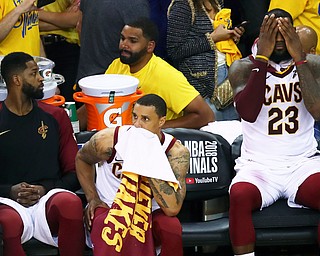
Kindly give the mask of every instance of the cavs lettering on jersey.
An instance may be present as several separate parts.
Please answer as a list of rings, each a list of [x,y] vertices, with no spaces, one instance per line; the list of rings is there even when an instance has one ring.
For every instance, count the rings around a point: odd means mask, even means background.
[[[121,182],[121,172],[123,161],[122,159],[116,151],[114,151],[109,162],[105,162],[101,163],[96,166],[96,187],[101,200],[111,206],[113,202]],[[163,136],[161,142],[163,150],[167,153],[175,143],[176,139],[172,136],[162,132]],[[126,125],[128,126],[123,126],[115,128],[114,142],[114,146],[119,139],[121,139],[121,135],[128,130],[132,126]],[[154,199],[152,201],[152,210],[158,209],[160,207],[156,203]]]
[[[280,160],[278,155],[286,155],[286,161],[292,157],[309,155],[313,154],[310,149],[316,149],[316,142],[314,138],[313,129],[314,120],[305,107],[299,83],[299,78],[295,65],[289,65],[283,72],[271,71],[267,72],[266,77],[265,99],[257,119],[253,124],[242,120],[242,126],[244,138],[242,148],[242,156],[248,159],[267,159]]]

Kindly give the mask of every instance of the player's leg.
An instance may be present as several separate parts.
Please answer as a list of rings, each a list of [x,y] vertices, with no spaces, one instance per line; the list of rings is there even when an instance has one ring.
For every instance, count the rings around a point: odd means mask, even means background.
[[[109,212],[109,208],[107,208],[99,207],[95,209],[94,217],[92,221],[90,236],[92,242],[93,248],[93,255],[96,256],[102,256],[106,255],[106,253],[110,251],[108,248],[108,246],[101,236],[103,228],[105,227],[104,221],[107,216]]]
[[[160,208],[152,213],[152,231],[156,247],[157,246],[161,245],[161,256],[169,256],[173,255],[178,256],[183,256],[182,233],[182,228],[180,222],[177,217],[170,217],[165,215]]]
[[[262,203],[262,200],[260,192],[256,186],[250,183],[246,182],[238,182],[233,184],[230,190],[230,198],[229,221],[229,229],[231,242],[234,250],[235,254],[242,254],[252,252],[254,251],[255,237],[255,232],[252,220],[252,211],[256,210],[260,208]]]
[[[84,251],[85,245],[85,241],[83,217],[83,212],[82,203],[79,197],[73,194],[66,192],[59,192],[50,197],[46,204],[46,216],[50,230],[53,236],[58,236],[58,243],[59,251],[61,256],[80,255],[82,256]]]
[[[320,181],[320,173],[316,173],[311,175],[299,186],[296,196],[295,201],[295,202],[302,205],[306,206],[310,208],[320,210],[320,185],[319,187]],[[318,227],[318,242],[320,246],[320,224]]]
[[[3,246],[4,256],[13,256],[11,255],[20,256],[24,256],[25,254],[21,244],[21,238],[23,231],[23,223],[21,218],[19,214],[13,208],[6,205],[0,205],[0,225],[2,226],[3,234]]]

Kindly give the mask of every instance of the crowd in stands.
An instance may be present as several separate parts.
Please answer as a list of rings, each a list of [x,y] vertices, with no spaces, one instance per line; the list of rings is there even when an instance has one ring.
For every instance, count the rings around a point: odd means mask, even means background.
[[[92,249],[95,256],[136,253],[149,252],[145,255],[161,251],[161,255],[183,255],[181,226],[176,216],[180,211],[186,192],[185,178],[189,167],[189,153],[186,147],[161,129],[172,128],[211,129],[216,122],[233,121],[240,124],[231,128],[232,122],[226,123],[225,130],[241,127],[238,132],[243,135],[243,145],[235,166],[236,174],[230,186],[230,239],[235,255],[254,256],[255,236],[251,213],[270,205],[280,198],[287,198],[289,207],[307,207],[319,210],[320,200],[320,158],[317,152],[317,143],[320,139],[320,53],[320,0],[266,0],[262,1],[246,0],[237,1],[227,0],[55,0],[41,5],[42,0],[1,0],[0,5],[0,37],[1,75],[6,85],[7,97],[0,105],[0,222],[3,234],[3,254],[25,256],[22,244],[33,238],[58,248],[61,256],[82,255],[86,245]],[[57,91],[67,102],[74,101],[73,94],[80,89],[78,81],[86,77],[99,74],[123,74],[139,79],[138,89],[144,93],[132,109],[132,124],[100,130],[78,151],[69,117],[64,109],[42,102],[44,82],[33,56],[44,56],[55,62],[54,72],[66,78]],[[85,103],[76,105],[81,130],[86,131],[88,117]],[[226,94],[228,89],[233,99],[226,105],[216,105],[218,93]],[[82,201],[74,192],[83,189],[88,204],[83,215]],[[142,170],[154,169],[152,175]],[[119,227],[126,231],[117,234]]]

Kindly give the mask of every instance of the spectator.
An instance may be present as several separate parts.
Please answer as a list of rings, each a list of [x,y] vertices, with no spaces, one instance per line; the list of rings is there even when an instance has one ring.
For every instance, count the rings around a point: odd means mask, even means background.
[[[59,248],[60,256],[83,255],[84,245],[83,211],[81,199],[71,192],[80,188],[75,171],[75,158],[77,151],[77,145],[73,137],[72,128],[69,118],[64,110],[35,100],[43,97],[43,79],[40,75],[38,67],[32,56],[21,52],[14,52],[4,57],[1,63],[1,73],[6,84],[8,92],[6,100],[0,103],[0,160],[1,164],[0,171],[0,221],[3,231],[4,256],[20,256],[25,255],[21,244],[27,241],[33,237],[40,241]]]
[[[239,41],[244,30],[237,27],[231,30],[231,16],[230,9],[222,9],[219,3],[215,0],[209,0],[205,1],[199,0],[173,0],[168,11],[168,28],[167,43],[168,55],[175,67],[185,75],[190,84],[194,86],[209,105],[215,114],[215,120],[233,120],[239,118],[232,103],[223,109],[218,109],[213,102],[215,88],[228,78],[228,66],[236,59],[241,58],[241,54],[235,43]]]
[[[23,51],[31,55],[40,56],[40,42],[38,22],[38,15],[35,4],[35,0],[14,1],[10,0],[2,0],[0,4],[0,55],[5,55],[11,52],[16,51]]]
[[[140,82],[139,87],[145,94],[155,93],[164,99],[167,105],[167,121],[162,128],[175,127],[195,128],[197,129],[205,125],[214,120],[214,114],[199,94],[188,82],[181,72],[178,71],[166,62],[153,54],[158,36],[156,25],[148,19],[143,18],[131,23],[125,25],[121,33],[121,37],[119,46],[120,54],[120,58],[114,60],[107,70],[106,74],[121,74],[130,75],[138,78]]]
[[[282,0],[271,0],[270,3],[269,10],[271,9],[280,8],[290,13],[293,18],[293,22],[294,26],[305,25],[311,27],[316,31],[318,38],[320,37],[320,0],[302,0],[298,1]],[[320,45],[318,42],[316,53],[320,55]]]
[[[79,36],[76,30],[76,26],[81,16],[81,12],[79,8],[79,0],[56,0],[55,2],[45,6],[43,9],[39,9],[39,13],[41,37],[46,55],[50,60],[54,61],[55,65],[53,71],[64,76],[65,82],[59,86],[60,92],[67,101],[73,101],[73,94],[74,92],[73,87],[76,81],[77,71],[79,60],[80,49],[79,44]]]
[[[155,249],[148,233],[152,232],[156,246],[161,245],[161,256],[183,256],[183,251],[181,234],[182,230],[179,220],[175,217],[180,211],[186,192],[185,177],[189,167],[189,152],[182,144],[170,135],[166,134],[161,131],[166,119],[166,104],[162,98],[154,94],[149,94],[141,97],[133,107],[133,126],[123,126],[115,128],[106,128],[93,136],[78,153],[76,160],[76,168],[78,177],[87,199],[88,203],[85,214],[86,224],[91,231],[91,235],[94,255],[115,255],[110,252],[117,248],[101,235],[107,227],[110,214],[114,223],[118,211],[128,211],[126,221],[118,219],[123,231],[116,232],[112,227],[108,229],[108,237],[119,235],[119,243],[122,248],[117,251],[122,255],[142,255],[142,250],[145,255],[154,255]],[[144,207],[144,218],[136,218],[129,208],[134,207],[127,203],[136,204],[134,192],[139,185],[135,183],[125,170],[136,173],[137,169],[147,169],[146,173],[142,174],[140,179],[144,181],[144,186],[151,186],[150,197],[144,194],[144,201],[148,201]],[[158,178],[160,173],[167,173],[176,177],[181,186],[176,191],[162,178]],[[143,227],[139,229],[141,240],[129,236],[135,232],[127,232],[134,223]],[[130,180],[130,197],[126,193],[126,180]],[[150,207],[152,207],[152,224],[149,232],[150,220],[148,216]],[[100,162],[95,173],[94,165]],[[168,164],[167,170],[164,162]],[[93,181],[96,174],[96,182]],[[119,194],[123,195],[120,200]],[[142,134],[149,137],[140,136]]]
[[[313,130],[314,120],[320,120],[320,95],[318,89],[320,85],[320,56],[305,54],[293,24],[291,15],[282,9],[275,9],[268,12],[262,23],[256,51],[253,55],[235,62],[230,68],[229,77],[235,93],[235,101],[238,112],[242,119],[243,142],[241,150],[241,155],[236,161],[236,175],[230,186],[230,208],[229,212],[230,230],[230,237],[235,255],[254,255],[255,234],[252,219],[252,211],[258,210],[273,204],[278,198],[287,198],[289,207],[308,207],[319,210],[320,200],[320,190],[318,185],[320,181],[320,175],[319,171],[320,157],[317,153],[317,146]]]
[[[84,77],[103,73],[113,60],[118,57],[119,52],[118,51],[119,35],[124,25],[141,16],[145,17],[149,17],[150,13],[148,0],[136,0],[132,1],[122,0],[81,0],[80,9],[82,11],[81,34],[80,40],[81,42],[80,57],[78,70],[77,81]]]

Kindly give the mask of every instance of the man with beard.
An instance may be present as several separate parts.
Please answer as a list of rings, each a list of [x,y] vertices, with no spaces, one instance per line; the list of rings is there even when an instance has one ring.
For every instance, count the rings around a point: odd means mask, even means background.
[[[149,18],[141,18],[133,22],[128,24],[122,29],[119,46],[120,54],[120,58],[115,59],[106,71],[107,74],[121,74],[133,76],[140,80],[138,87],[145,94],[156,94],[165,100],[167,107],[167,120],[163,128],[172,128],[181,127],[198,129],[206,125],[210,122],[214,121],[214,114],[204,100],[192,85],[190,85],[184,75],[159,57],[155,56],[153,52],[158,38],[158,31],[156,26]],[[78,116],[82,127],[87,115],[80,112]]]
[[[144,94],[148,94],[152,93],[158,95],[164,99],[167,105],[167,121],[164,128],[172,127],[199,128],[214,120],[214,114],[196,90],[188,82],[184,75],[159,57],[153,54],[158,37],[158,31],[156,25],[150,19],[142,18],[134,22],[128,24],[122,29],[119,46],[120,53],[120,57],[112,62],[106,72],[108,74],[121,74],[130,75],[138,78],[140,82],[138,87],[142,90]]]
[[[38,67],[32,56],[22,52],[14,52],[4,57],[1,63],[1,73],[6,84],[8,92],[6,100],[0,103],[0,160],[1,164],[0,171],[0,224],[3,230],[4,256],[20,256],[25,255],[22,244],[33,237],[45,243],[59,248],[59,255],[69,256],[74,255],[83,255],[84,243],[83,211],[81,200],[72,192],[80,188],[75,171],[75,158],[77,151],[77,145],[74,139],[71,124],[69,118],[64,110],[35,100],[43,97],[43,79],[40,75]]]
[[[273,9],[267,13],[260,28],[260,33],[257,46],[253,48],[253,55],[235,62],[229,69],[229,78],[234,91],[236,108],[242,119],[243,142],[241,150],[241,156],[237,159],[235,168],[236,174],[230,186],[230,208],[229,212],[230,230],[230,237],[235,255],[254,255],[255,234],[252,219],[252,211],[259,210],[272,204],[280,198],[287,198],[289,207],[307,207],[319,210],[320,202],[320,157],[317,153],[317,143],[315,139],[313,130],[314,120],[320,120],[320,56],[304,53],[299,37],[293,25],[292,18],[290,14],[280,9]]]

